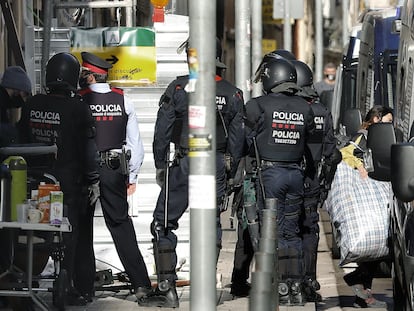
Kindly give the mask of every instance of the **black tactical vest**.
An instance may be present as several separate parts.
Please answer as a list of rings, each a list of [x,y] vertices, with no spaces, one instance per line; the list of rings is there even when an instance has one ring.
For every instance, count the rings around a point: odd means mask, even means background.
[[[289,96],[279,93],[275,94],[274,93],[257,98],[258,105],[263,115],[264,121],[263,128],[259,129],[256,137],[257,145],[261,160],[298,163],[302,160],[306,138],[306,123],[309,116],[310,110],[309,106],[305,100],[297,96]]]
[[[327,116],[328,112],[325,106],[318,101],[310,105],[310,106],[314,114],[314,121],[316,126],[313,134],[309,136],[308,141],[308,145],[311,151],[313,159],[316,161],[320,161],[322,157],[323,145],[325,134],[325,117]]]
[[[171,140],[175,144],[177,148],[188,148],[188,105],[189,101],[187,92],[184,89],[188,82],[188,76],[179,76],[176,80],[172,82],[169,87],[166,91],[165,96],[169,98],[173,102],[175,111],[175,118]]]
[[[85,102],[89,104],[93,116],[95,120],[96,128],[96,142],[98,151],[102,152],[113,149],[120,149],[124,143],[126,138],[126,130],[128,117],[125,111],[123,92],[117,89],[113,89],[112,92],[106,93],[89,92],[83,95]]]
[[[231,111],[234,104],[235,97],[239,90],[232,85],[227,81],[223,80],[219,80],[216,84],[216,150],[219,152],[225,153],[227,148],[228,134],[228,128],[233,116]]]

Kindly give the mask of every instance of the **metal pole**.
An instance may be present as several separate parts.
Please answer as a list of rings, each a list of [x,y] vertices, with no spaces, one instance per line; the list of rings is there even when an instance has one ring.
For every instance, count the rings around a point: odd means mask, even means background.
[[[262,16],[262,1],[251,1],[252,11],[252,19],[251,17],[252,23],[252,74],[257,69],[262,59]],[[252,96],[255,97],[262,95],[262,87],[261,83],[253,83],[252,88]]]
[[[251,96],[250,92],[251,64],[251,54],[250,50],[251,46],[250,39],[250,13],[249,0],[237,0],[235,3],[235,51],[235,68],[236,86],[243,91],[244,101],[247,102]]]
[[[342,31],[342,46],[344,47],[346,44],[348,40],[349,32],[348,24],[349,10],[349,0],[342,0],[342,9],[343,13],[342,24],[343,22]]]
[[[292,29],[290,21],[290,1],[292,0],[285,0],[284,3],[284,26],[283,30],[284,36],[284,49],[290,51],[292,50]]]
[[[323,49],[324,51],[323,42],[323,25],[322,4],[322,0],[316,0],[315,5],[315,39],[316,43],[315,54],[315,81],[321,81],[323,77]]]
[[[189,93],[189,158],[190,162],[189,185],[190,231],[190,277],[191,281],[190,296],[190,310],[199,311],[216,310],[216,192],[215,183],[216,161],[215,130],[216,124],[216,109],[215,98],[216,90],[215,77],[216,69],[215,64],[216,38],[216,1],[189,1],[190,23],[190,34],[189,59],[190,79],[187,89]]]
[[[42,53],[41,64],[41,77],[40,81],[41,89],[46,83],[46,66],[49,59],[50,53],[50,45],[51,29],[52,17],[53,5],[53,1],[44,0],[43,3],[44,12],[43,25]]]

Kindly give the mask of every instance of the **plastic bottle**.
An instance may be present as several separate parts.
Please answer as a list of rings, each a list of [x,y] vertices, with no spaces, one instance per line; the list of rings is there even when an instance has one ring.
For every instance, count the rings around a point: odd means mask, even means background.
[[[20,156],[9,156],[3,163],[7,165],[9,169],[11,176],[11,185],[10,189],[11,193],[10,197],[11,207],[11,221],[17,221],[17,204],[23,203],[27,198],[27,164],[24,158]]]
[[[0,221],[4,221],[6,222],[11,220],[11,204],[10,200],[11,192],[11,174],[7,165],[4,164],[0,164]]]

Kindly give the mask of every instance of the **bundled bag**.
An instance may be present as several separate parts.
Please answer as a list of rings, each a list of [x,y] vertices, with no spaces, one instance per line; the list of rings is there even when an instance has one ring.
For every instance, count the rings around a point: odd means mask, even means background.
[[[340,262],[341,266],[351,262],[358,262],[369,261],[379,259],[387,256],[389,252],[388,244],[389,226],[389,213],[388,204],[391,186],[389,182],[376,181],[370,178],[364,179],[360,177],[359,172],[342,161],[338,166],[332,185],[330,192],[324,205],[329,214],[333,226],[338,232],[337,236],[339,240],[337,243],[340,248],[341,257]]]

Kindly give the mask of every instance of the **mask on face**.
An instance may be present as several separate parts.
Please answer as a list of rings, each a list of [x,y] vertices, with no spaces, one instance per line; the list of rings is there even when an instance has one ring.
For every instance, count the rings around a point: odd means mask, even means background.
[[[330,74],[326,75],[326,76],[329,81],[334,81],[336,77],[336,75],[334,74]]]
[[[19,95],[14,95],[9,98],[9,102],[8,100],[5,104],[6,109],[7,108],[19,108],[23,106],[24,102],[23,98]]]

